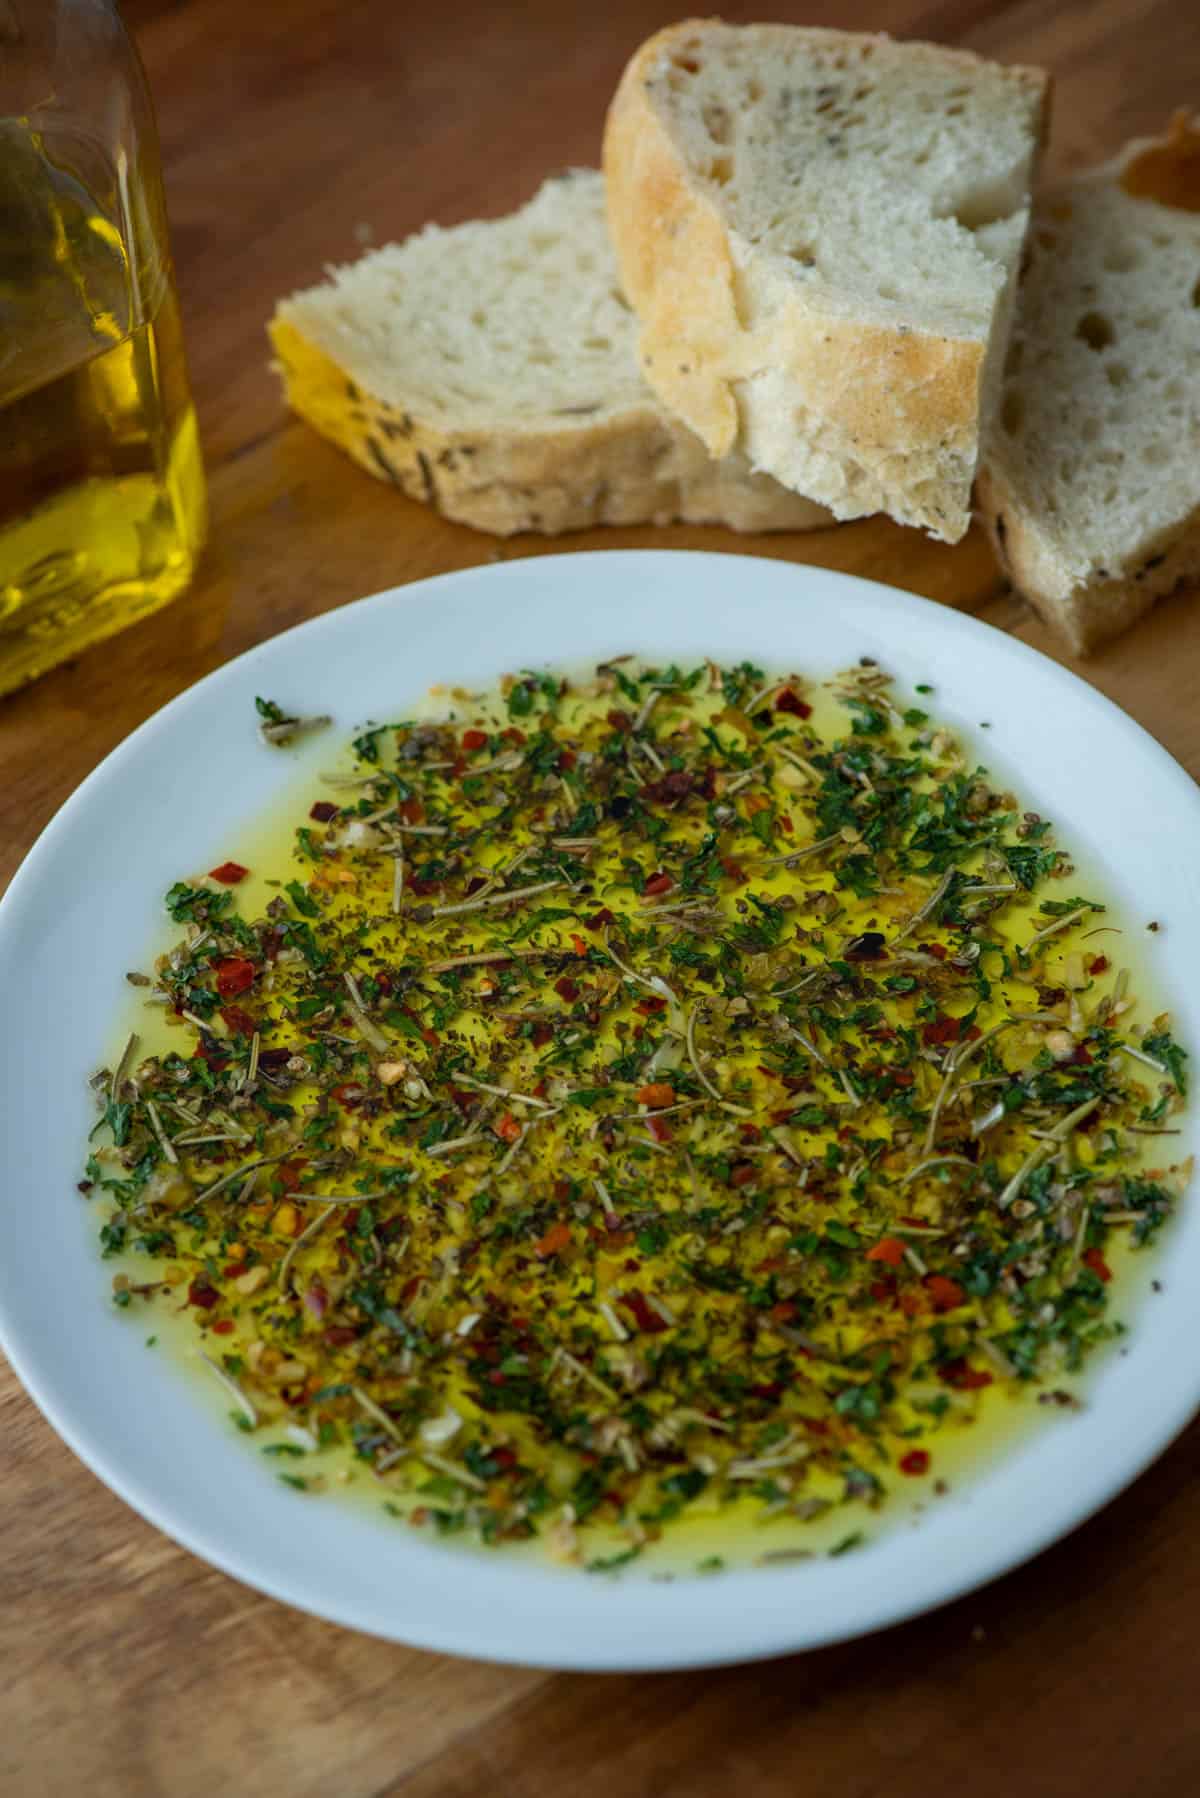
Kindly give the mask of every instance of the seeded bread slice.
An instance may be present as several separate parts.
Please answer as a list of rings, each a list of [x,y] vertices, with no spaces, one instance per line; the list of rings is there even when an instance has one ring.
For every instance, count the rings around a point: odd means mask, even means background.
[[[1200,130],[1180,114],[1167,137],[1130,144],[1113,162],[1060,184],[1038,199],[997,428],[989,442],[977,488],[978,509],[1013,583],[1081,655],[1128,627],[1160,596],[1187,579],[1200,579]]]
[[[331,272],[327,282],[280,302],[269,329],[291,407],[370,472],[461,522],[502,535],[524,530],[555,533],[597,524],[716,522],[744,531],[809,529],[834,522],[822,507],[753,472],[741,454],[713,460],[695,434],[666,415],[638,373],[633,318],[620,295],[605,222],[603,179],[598,171],[578,171],[547,181],[529,205],[508,217],[425,231]]]
[[[964,52],[821,29],[690,21],[660,32],[635,53],[608,113],[604,153],[611,230],[626,294],[639,317],[642,370],[666,407],[696,430],[714,456],[742,448],[754,465],[847,518],[881,510],[953,542],[968,528],[970,491],[1008,337],[1013,287],[1029,217],[1029,192],[1045,126],[1047,78],[1040,70],[996,65]]]

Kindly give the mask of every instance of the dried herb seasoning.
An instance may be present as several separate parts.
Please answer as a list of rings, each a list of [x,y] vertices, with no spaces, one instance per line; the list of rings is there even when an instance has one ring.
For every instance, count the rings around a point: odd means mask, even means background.
[[[355,741],[356,766],[299,807],[295,855],[260,917],[239,910],[246,867],[232,860],[170,888],[165,904],[185,934],[155,968],[153,996],[174,1024],[180,1047],[139,1061],[136,1042],[95,1084],[99,1113],[81,1190],[103,1207],[102,1246],[148,1276],[117,1275],[118,1305],[183,1305],[242,1430],[285,1429],[266,1452],[307,1457],[348,1445],[413,1522],[498,1543],[538,1535],[567,1558],[599,1523],[629,1544],[587,1564],[607,1571],[701,1506],[809,1520],[848,1500],[873,1506],[939,1469],[939,1443],[997,1382],[1070,1403],[1060,1384],[1115,1327],[1108,1300],[1121,1242],[1148,1243],[1175,1206],[1187,1172],[1154,1156],[1186,1094],[1186,1057],[1164,1016],[1140,1019],[1118,956],[1087,947],[1102,901],[1085,895],[1048,825],[991,785],[923,711],[896,703],[887,674],[868,662],[829,683],[838,715],[811,685],[752,667],[646,668],[623,658],[584,683],[523,671],[491,695],[451,697],[452,718],[372,727]],[[273,740],[311,725],[258,702]],[[320,1472],[278,1475],[299,1491],[320,1491]]]

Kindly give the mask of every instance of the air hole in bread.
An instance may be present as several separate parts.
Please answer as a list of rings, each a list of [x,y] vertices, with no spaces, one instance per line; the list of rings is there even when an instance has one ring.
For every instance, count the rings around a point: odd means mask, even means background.
[[[613,288],[611,291],[611,297],[624,311],[629,312],[632,310],[626,298],[619,289]]]
[[[948,117],[955,117],[964,114],[966,109],[962,102],[958,102],[947,106],[945,110]]]
[[[1193,307],[1200,308],[1200,276],[1198,276],[1191,293],[1191,303]]]
[[[718,103],[710,101],[705,103],[702,112],[703,123],[712,142],[719,146],[726,146],[731,140],[731,122],[728,110]]]
[[[595,336],[583,339],[583,348],[596,351],[607,352],[613,348],[610,338],[602,336]]]
[[[962,194],[951,214],[958,225],[967,231],[975,232],[1011,216],[1018,202],[1008,184],[1001,183]]]
[[[701,64],[693,57],[679,54],[672,57],[672,66],[679,71],[692,75],[698,74]]]
[[[472,325],[479,329],[486,328],[488,321],[488,316],[486,312],[481,309],[477,309],[471,313],[471,321]]]
[[[927,149],[923,149],[915,154],[911,159],[915,166],[922,166],[928,163],[930,159],[930,153]]]
[[[745,95],[746,103],[751,106],[757,105],[763,98],[763,88],[757,80],[752,79],[746,84]]]
[[[1129,377],[1129,371],[1125,364],[1118,361],[1110,361],[1105,366],[1105,374],[1110,384],[1115,388],[1119,388],[1127,384]]]
[[[1147,465],[1154,467],[1163,466],[1171,460],[1171,452],[1169,446],[1161,442],[1153,441],[1143,448],[1143,459]]]
[[[1106,271],[1119,273],[1130,272],[1137,268],[1142,260],[1136,245],[1128,243],[1111,245],[1105,255],[1103,265]]]
[[[1001,408],[1001,427],[1010,435],[1018,435],[1024,423],[1025,409],[1024,396],[1017,390],[1011,390],[1005,394]]]
[[[806,268],[815,266],[816,258],[813,248],[807,245],[803,245],[788,250],[786,254],[794,261]]]
[[[1105,315],[1095,311],[1089,311],[1080,318],[1076,327],[1075,336],[1089,345],[1092,350],[1099,352],[1113,343],[1115,334],[1111,322]]]
[[[1035,240],[1038,247],[1048,252],[1053,252],[1057,246],[1058,239],[1056,233],[1045,228],[1040,228],[1035,235]]]
[[[711,159],[708,171],[709,178],[717,185],[723,187],[727,185],[732,178],[733,170],[732,158],[726,156]]]
[[[893,301],[899,298],[898,290],[890,283],[880,282],[877,289],[878,297],[884,300]]]

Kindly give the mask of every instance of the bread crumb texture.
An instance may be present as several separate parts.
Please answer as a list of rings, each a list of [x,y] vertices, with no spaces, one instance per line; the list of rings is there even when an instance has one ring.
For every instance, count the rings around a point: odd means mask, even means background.
[[[1200,572],[1200,130],[1180,116],[1165,138],[1131,144],[1116,161],[1054,187],[1038,202],[997,422],[979,482],[980,511],[1016,585],[1080,653],[1090,650],[1134,621],[1157,597]]]

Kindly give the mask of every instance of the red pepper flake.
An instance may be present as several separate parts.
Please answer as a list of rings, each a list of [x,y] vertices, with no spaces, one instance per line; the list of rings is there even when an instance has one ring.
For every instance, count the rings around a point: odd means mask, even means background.
[[[898,1464],[900,1470],[903,1474],[913,1477],[920,1477],[927,1473],[930,1465],[930,1456],[927,1450],[921,1449],[914,1449],[905,1454],[900,1460]]]
[[[222,1335],[227,1335],[233,1332],[235,1326],[233,1320],[228,1318],[215,1320],[211,1327],[212,1333]]]
[[[947,947],[939,943],[932,943],[924,945],[925,951],[939,961],[943,961],[947,958],[948,952]]]
[[[812,707],[789,687],[785,687],[777,695],[774,702],[774,710],[799,717],[803,720],[812,716]]]
[[[635,1009],[645,1015],[655,1015],[666,1009],[666,1000],[658,997],[649,997],[636,1002]]]
[[[762,1137],[762,1131],[757,1125],[750,1123],[744,1123],[739,1126],[740,1139],[745,1143],[758,1143]]]
[[[797,1314],[797,1307],[792,1301],[781,1301],[771,1306],[769,1312],[770,1318],[777,1323],[786,1323],[792,1321]]]
[[[665,871],[661,870],[650,877],[645,884],[644,891],[645,896],[658,896],[666,893],[671,890],[674,884],[672,876]]]
[[[547,1020],[535,1020],[532,1025],[529,1036],[529,1040],[534,1047],[544,1046],[552,1040],[554,1033],[552,1025]]]
[[[359,1082],[345,1082],[334,1086],[331,1090],[331,1097],[344,1108],[353,1109],[360,1105],[366,1096],[366,1090]]]
[[[223,1276],[229,1278],[239,1277],[247,1271],[247,1264],[243,1261],[237,1261],[227,1264],[222,1270]]]
[[[221,997],[234,997],[247,991],[253,984],[256,977],[256,970],[253,963],[243,958],[228,958],[218,962],[216,970],[216,988]]]
[[[249,872],[247,868],[231,860],[223,863],[209,871],[209,878],[226,885],[234,885],[245,879]]]
[[[516,1141],[522,1134],[520,1125],[511,1113],[505,1113],[496,1123],[493,1128],[496,1136],[509,1143]]]
[[[316,801],[310,808],[309,816],[313,821],[324,823],[332,821],[337,815],[338,809],[337,805],[329,801]]]
[[[206,1310],[213,1308],[220,1302],[220,1294],[204,1277],[198,1277],[190,1283],[188,1290],[188,1304]]]
[[[558,772],[569,772],[576,766],[577,760],[576,752],[568,748],[561,751],[557,759],[556,767]]]
[[[892,1236],[884,1236],[867,1251],[866,1260],[870,1262],[881,1262],[893,1266],[898,1266],[903,1262],[905,1254],[905,1245],[899,1238]]]
[[[749,1388],[750,1394],[754,1397],[770,1402],[777,1400],[783,1394],[784,1388],[782,1382],[773,1382],[753,1385]]]
[[[571,1231],[565,1222],[559,1221],[552,1225],[534,1245],[534,1252],[541,1260],[564,1252],[572,1246]]]
[[[755,1179],[757,1172],[756,1166],[753,1162],[743,1161],[734,1164],[730,1171],[729,1184],[733,1187],[738,1188],[746,1186]]]
[[[407,823],[414,825],[423,822],[425,814],[422,802],[417,796],[412,796],[402,801],[398,809],[403,820]]]
[[[880,1303],[891,1302],[895,1297],[895,1283],[891,1276],[872,1282],[868,1290],[871,1298]]]
[[[585,927],[590,931],[597,931],[615,923],[615,917],[609,908],[602,908],[585,921]]]
[[[740,884],[745,882],[747,878],[746,872],[741,864],[735,858],[722,856],[719,861],[724,872],[729,879]]]
[[[555,991],[566,1003],[573,1003],[579,996],[580,989],[576,983],[568,977],[564,976],[555,982]]]
[[[790,835],[794,833],[794,825],[790,816],[786,814],[781,814],[778,819],[779,828],[786,834]]]
[[[357,1326],[345,1325],[330,1325],[323,1333],[323,1339],[327,1346],[338,1348],[349,1346],[358,1339],[359,1332]]]
[[[480,729],[472,728],[464,732],[462,738],[462,748],[468,752],[474,752],[486,748],[488,741],[488,734]]]
[[[235,1005],[220,1007],[220,1016],[231,1034],[239,1035],[248,1039],[252,1037],[257,1027],[254,1018],[243,1009]]]
[[[588,948],[583,938],[576,933],[571,933],[571,941],[576,955],[582,957],[586,956],[588,952]]]
[[[1081,1043],[1076,1046],[1072,1056],[1072,1062],[1078,1065],[1092,1065],[1093,1057],[1085,1044]]]
[[[635,1098],[637,1103],[655,1109],[661,1109],[675,1103],[675,1091],[671,1085],[663,1082],[653,1082],[636,1089]]]
[[[934,1273],[927,1276],[924,1283],[936,1311],[948,1311],[956,1308],[965,1302],[965,1291],[958,1282],[940,1274]]]
[[[920,1314],[924,1309],[924,1303],[923,1294],[914,1290],[906,1290],[900,1293],[898,1301],[901,1309],[906,1316],[914,1317]]]
[[[939,1045],[956,1042],[959,1037],[960,1019],[950,1016],[939,1016],[938,1018],[924,1024],[922,1031],[922,1040],[927,1045]]]
[[[516,726],[509,726],[501,732],[502,738],[516,746],[523,746],[527,740],[526,734]]]
[[[660,1333],[671,1327],[666,1320],[647,1300],[641,1292],[634,1290],[622,1295],[621,1301],[633,1315],[639,1330],[645,1333]]]
[[[1099,1248],[1090,1246],[1085,1252],[1081,1258],[1084,1264],[1103,1282],[1108,1283],[1112,1278],[1112,1271]]]
[[[990,1372],[972,1368],[963,1356],[942,1364],[938,1371],[940,1380],[958,1390],[968,1391],[982,1389],[993,1383],[993,1376]]]
[[[486,1377],[489,1384],[498,1387],[502,1386],[506,1384],[507,1377],[499,1368],[494,1368],[488,1372]]]
[[[632,730],[633,722],[632,716],[624,710],[612,709],[606,714],[606,720],[611,729],[623,734]]]
[[[1107,971],[1110,965],[1107,956],[1103,954],[1092,956],[1087,964],[1088,972],[1093,975],[1098,975]]]
[[[647,1119],[647,1126],[653,1138],[660,1143],[671,1141],[674,1133],[670,1125],[660,1116],[655,1115]]]

